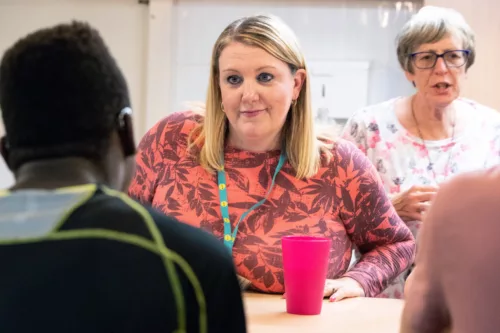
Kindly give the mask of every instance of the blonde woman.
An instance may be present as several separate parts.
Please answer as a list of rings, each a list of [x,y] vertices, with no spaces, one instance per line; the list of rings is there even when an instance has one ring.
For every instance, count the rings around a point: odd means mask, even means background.
[[[189,112],[175,113],[162,120],[147,133],[139,146],[138,167],[130,191],[131,195],[184,222],[201,228],[221,239],[231,252],[239,274],[250,281],[254,290],[272,293],[284,293],[280,238],[287,235],[313,235],[331,237],[332,242],[325,296],[331,296],[332,301],[347,297],[376,296],[413,261],[415,246],[411,233],[395,212],[371,163],[354,145],[342,140],[331,142],[318,139],[314,133],[306,65],[295,35],[282,21],[272,16],[254,16],[240,19],[229,25],[218,38],[213,49],[210,78],[205,115]],[[363,255],[358,264],[348,272],[353,244],[360,248]]]

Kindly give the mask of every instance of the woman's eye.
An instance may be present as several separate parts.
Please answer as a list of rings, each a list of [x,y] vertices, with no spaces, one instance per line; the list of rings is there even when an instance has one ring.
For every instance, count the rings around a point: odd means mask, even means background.
[[[234,85],[240,84],[242,81],[242,80],[239,76],[233,75],[230,76],[226,78],[228,79],[226,79],[229,84]]]
[[[258,75],[257,79],[261,82],[267,82],[271,81],[274,77],[272,74],[266,73],[262,73]]]

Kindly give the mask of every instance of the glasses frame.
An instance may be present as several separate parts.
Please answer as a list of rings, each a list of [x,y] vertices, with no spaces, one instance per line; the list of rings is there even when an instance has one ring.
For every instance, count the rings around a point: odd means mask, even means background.
[[[453,68],[459,68],[467,64],[471,51],[469,50],[450,50],[439,54],[435,52],[429,51],[416,52],[409,55],[410,58],[414,66],[419,69],[430,69],[434,68],[439,58],[442,58],[444,62],[448,68],[452,67]],[[457,66],[448,64],[444,58],[446,54],[452,53],[453,52],[461,52],[466,53],[467,57],[464,63],[460,65]],[[425,54],[423,53],[427,54],[430,53],[435,55],[436,57],[434,62],[432,66],[428,67],[421,67],[417,66],[415,57],[420,54]]]

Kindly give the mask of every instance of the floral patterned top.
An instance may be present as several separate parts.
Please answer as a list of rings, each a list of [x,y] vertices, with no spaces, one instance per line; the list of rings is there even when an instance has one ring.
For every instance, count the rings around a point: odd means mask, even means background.
[[[323,165],[316,176],[306,180],[300,180],[294,177],[292,167],[286,162],[278,174],[273,188],[266,202],[241,221],[233,250],[233,258],[239,274],[251,281],[253,288],[259,291],[274,293],[284,293],[281,247],[281,237],[288,235],[306,235],[327,236],[333,240],[330,254],[328,274],[329,279],[347,276],[357,280],[365,291],[366,296],[376,296],[413,261],[415,249],[415,243],[410,231],[397,215],[386,194],[375,169],[367,158],[353,144],[340,139],[335,145],[331,162]],[[223,221],[221,215],[216,173],[209,173],[197,163],[196,153],[188,153],[187,148],[188,135],[203,118],[191,112],[173,113],[162,120],[147,133],[140,144],[137,159],[137,169],[129,193],[143,203],[149,203],[166,214],[177,217],[180,221],[202,228],[220,239],[223,237]],[[227,189],[232,228],[242,213],[265,196],[280,155],[280,150],[258,153],[247,152],[229,146],[225,148],[225,170],[227,174]],[[363,255],[359,262],[347,273],[354,243]]]
[[[400,97],[379,104],[367,107],[355,113],[345,125],[342,137],[356,144],[359,149],[364,152],[376,168],[382,180],[386,192],[393,195],[409,189],[412,185],[437,185],[454,175],[462,172],[487,168],[500,163],[500,114],[494,110],[466,99],[459,99],[460,106],[466,108],[473,113],[468,121],[466,129],[456,137],[443,140],[422,142],[420,138],[412,135],[402,126],[396,116],[395,106]],[[405,279],[394,280],[393,286],[381,296],[401,298]],[[407,223],[416,239],[422,221],[411,221]],[[433,168],[428,167],[432,161]]]

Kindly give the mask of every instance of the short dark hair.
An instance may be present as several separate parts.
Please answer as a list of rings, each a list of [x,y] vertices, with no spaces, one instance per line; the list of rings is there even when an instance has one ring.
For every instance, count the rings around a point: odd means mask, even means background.
[[[86,23],[74,21],[68,24],[62,24],[34,32],[16,42],[4,55],[0,65],[0,107],[6,131],[9,154],[9,166],[15,170],[23,164],[32,160],[68,157],[82,157],[98,161],[102,160],[108,146],[110,137],[117,124],[116,117],[123,108],[130,106],[128,90],[125,78],[97,30]]]

